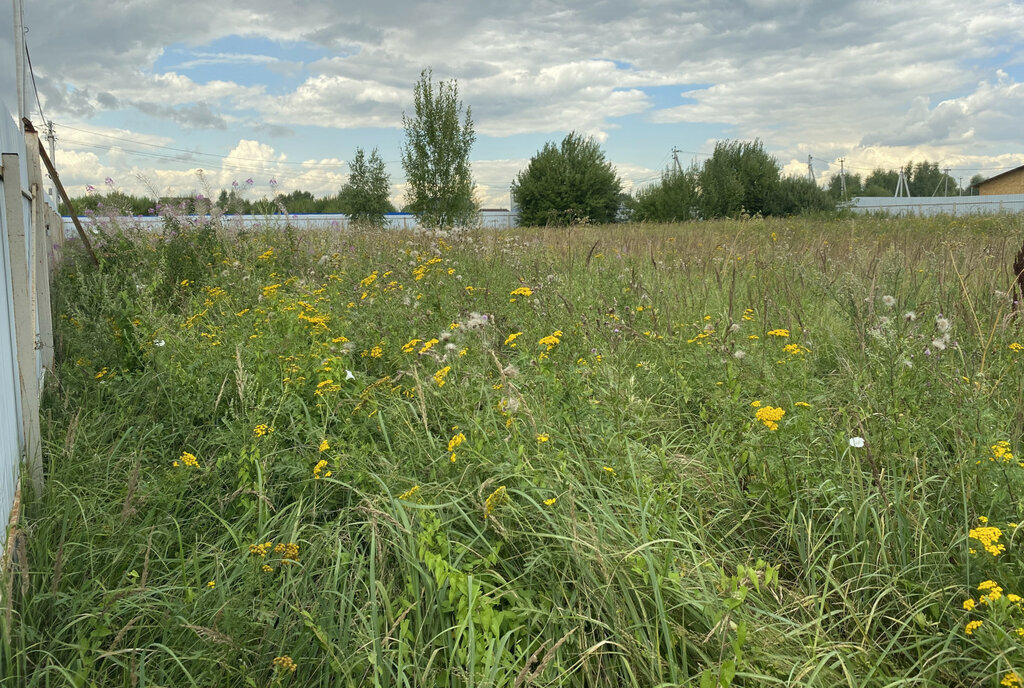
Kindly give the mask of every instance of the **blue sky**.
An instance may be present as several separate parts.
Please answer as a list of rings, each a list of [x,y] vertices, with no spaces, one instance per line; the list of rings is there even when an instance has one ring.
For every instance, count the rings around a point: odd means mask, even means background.
[[[312,0],[297,6],[268,0],[216,4],[186,0],[170,3],[38,0],[25,7],[29,41],[44,114],[56,124],[61,173],[74,192],[111,176],[127,192],[189,193],[198,189],[197,168],[215,189],[252,176],[254,196],[268,193],[271,176],[283,191],[300,188],[323,194],[336,192],[347,176],[346,160],[356,147],[379,148],[392,174],[394,198],[402,202],[401,115],[412,106],[412,88],[421,70],[431,65],[436,80],[457,78],[463,101],[472,108],[478,136],[472,156],[478,196],[485,206],[507,206],[507,185],[540,147],[575,130],[599,139],[628,189],[656,180],[677,147],[684,166],[702,159],[718,139],[761,139],[788,173],[803,174],[810,153],[820,180],[838,171],[841,156],[850,171],[928,159],[952,167],[955,175],[990,174],[1024,163],[1024,85],[1024,3],[981,0],[973,3],[781,2],[550,2],[391,2],[339,11],[334,3]]]

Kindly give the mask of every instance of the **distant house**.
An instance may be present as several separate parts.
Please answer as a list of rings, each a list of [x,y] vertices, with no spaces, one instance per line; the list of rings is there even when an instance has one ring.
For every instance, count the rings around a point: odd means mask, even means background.
[[[972,185],[972,188],[976,188],[979,195],[1024,194],[1024,165],[1004,172]]]

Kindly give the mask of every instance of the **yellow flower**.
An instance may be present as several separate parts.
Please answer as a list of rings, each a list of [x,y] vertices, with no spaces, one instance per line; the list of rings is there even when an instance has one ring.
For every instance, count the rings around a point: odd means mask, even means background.
[[[769,336],[773,336],[785,338],[789,337],[790,333],[788,329],[781,328],[777,328],[769,331],[767,333]]]
[[[214,588],[215,586],[215,582],[214,580],[210,580],[209,582],[208,580],[207,587],[210,588]]]
[[[757,410],[755,417],[759,420],[771,431],[776,431],[778,428],[778,421],[786,414],[785,410],[779,407],[766,406]]]
[[[800,401],[794,403],[794,406],[809,408],[812,406],[809,403]]]
[[[274,429],[266,424],[257,424],[253,429],[253,433],[255,437],[262,437],[274,431]]]
[[[467,440],[464,433],[460,432],[455,435],[451,437],[448,443],[448,451],[451,452],[457,447]]]
[[[549,435],[545,433],[539,433],[541,434],[537,434],[536,439],[538,443],[544,443],[549,441]]]
[[[485,501],[484,519],[487,519],[494,511],[498,505],[508,500],[505,486],[500,486],[490,494]]]
[[[603,470],[609,474],[613,476],[616,474],[614,468],[607,466],[603,466]]]
[[[199,467],[198,461],[195,455],[188,452],[183,452],[180,459],[184,464],[186,466],[197,468]]]
[[[969,598],[963,602],[963,609],[970,611],[974,610],[976,605],[974,598]]]
[[[318,481],[321,477],[322,472],[324,477],[330,477],[333,473],[329,470],[324,471],[328,465],[328,460],[320,460],[314,467],[313,471],[314,479]]]
[[[330,447],[328,441],[324,438],[319,445],[318,449],[321,452],[328,450]]]
[[[973,635],[974,631],[981,627],[983,622],[980,620],[974,620],[967,623],[965,627],[965,635]]]
[[[275,657],[272,664],[276,670],[277,668],[294,673],[296,670],[297,666],[290,656],[284,655],[286,656]]]
[[[551,498],[543,501],[546,506],[551,506],[555,504],[557,500],[556,496]]]
[[[451,366],[446,366],[434,372],[433,378],[436,383],[439,387],[443,387],[446,383],[446,378],[449,373],[451,369]]]
[[[400,495],[399,494],[398,500],[407,500],[417,493],[420,489],[420,486],[417,484],[412,487],[408,490]]]
[[[997,556],[1005,551],[1005,545],[998,542],[1003,532],[997,527],[985,526],[969,530],[969,538],[977,540],[984,546],[985,550],[993,556]],[[992,581],[985,581],[987,583]]]
[[[751,407],[757,408],[761,406],[761,402],[759,400],[755,400],[750,403]]]
[[[1020,688],[1024,687],[1024,682],[1016,672],[1008,672],[1003,677],[1000,683],[1001,686],[1005,686],[1009,688]],[[1024,629],[1018,629],[1018,632],[1024,631]]]
[[[513,347],[515,346],[514,340],[524,333],[520,331],[521,332],[516,332],[512,333],[505,339],[504,344]]]

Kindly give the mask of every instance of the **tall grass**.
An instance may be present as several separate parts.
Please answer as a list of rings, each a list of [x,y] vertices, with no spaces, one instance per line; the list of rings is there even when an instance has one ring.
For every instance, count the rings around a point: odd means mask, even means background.
[[[757,221],[460,233],[242,233],[174,224],[159,238],[121,230],[104,238],[101,270],[70,260],[54,281],[59,369],[43,403],[47,488],[27,499],[21,525],[26,551],[0,653],[8,684],[29,686],[341,686],[996,685],[1021,666],[1024,613],[1010,595],[1024,590],[1016,537],[1024,469],[992,447],[1004,439],[1017,454],[1024,418],[1020,320],[1013,309],[1011,265],[1024,233],[1019,216],[980,219]],[[1006,549],[995,557],[969,534],[983,516]],[[754,415],[766,406],[785,410],[774,431]],[[996,580],[1003,594],[981,598],[984,580]]]

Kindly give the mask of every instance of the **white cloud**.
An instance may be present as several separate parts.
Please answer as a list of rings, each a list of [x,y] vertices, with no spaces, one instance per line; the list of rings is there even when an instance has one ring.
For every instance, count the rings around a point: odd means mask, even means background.
[[[49,116],[59,121],[88,121],[114,109],[130,118],[155,118],[180,129],[173,146],[188,149],[193,128],[220,133],[223,146],[258,136],[277,137],[312,125],[345,141],[344,151],[363,143],[347,132],[357,129],[400,127],[402,111],[411,109],[412,86],[423,67],[433,64],[435,79],[458,78],[462,97],[472,108],[479,136],[501,139],[522,135],[556,136],[573,129],[606,142],[640,140],[645,119],[692,139],[695,125],[713,125],[723,137],[758,138],[794,172],[806,171],[806,155],[829,161],[845,156],[850,166],[894,165],[911,155],[952,164],[985,166],[1024,151],[1019,114],[1024,108],[1024,86],[1002,68],[1021,64],[1024,39],[1024,4],[977,0],[967,5],[931,0],[916,3],[826,2],[779,3],[766,1],[673,3],[651,0],[612,4],[565,0],[377,3],[340,17],[335,3],[313,0],[301,9],[272,0],[251,0],[243,5],[145,0],[126,4],[81,0],[74,3],[40,0],[26,8],[41,94]],[[305,65],[243,49],[210,50],[202,46],[229,35],[313,43],[327,56]],[[170,167],[214,167],[183,156],[175,163],[93,148],[98,165],[124,165],[122,179],[136,170],[168,168],[153,176],[168,185],[187,182],[191,172]],[[329,190],[344,174],[326,163],[296,172],[288,161],[258,159],[257,172],[286,169],[289,177]],[[484,203],[500,205],[505,183],[491,175],[512,177],[505,161],[477,161]],[[240,64],[270,67],[294,80],[275,88],[233,82],[231,68]],[[639,155],[618,165],[622,176],[631,183],[659,174]],[[203,84],[178,72],[189,67],[223,65],[223,77]],[[173,72],[157,73],[153,66],[170,46],[187,46]],[[687,101],[663,100],[644,89],[674,85]],[[238,159],[226,175],[246,174]],[[835,166],[817,162],[819,174],[826,176]],[[507,151],[506,158],[532,154],[533,150]]]

